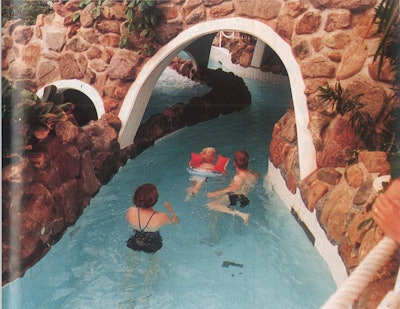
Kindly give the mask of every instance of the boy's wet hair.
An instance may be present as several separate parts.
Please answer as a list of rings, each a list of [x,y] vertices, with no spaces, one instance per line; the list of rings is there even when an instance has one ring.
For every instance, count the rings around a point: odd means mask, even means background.
[[[151,208],[157,203],[159,195],[156,187],[154,184],[148,183],[149,184],[145,184],[141,185],[135,189],[134,195],[132,200],[134,204],[138,207],[143,208]]]
[[[248,168],[249,156],[247,152],[242,150],[239,150],[234,153],[234,161],[237,167],[240,169],[244,170]]]

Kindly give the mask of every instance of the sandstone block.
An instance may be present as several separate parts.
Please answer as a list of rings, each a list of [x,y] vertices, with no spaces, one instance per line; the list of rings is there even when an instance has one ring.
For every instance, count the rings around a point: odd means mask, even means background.
[[[363,207],[370,199],[370,196],[375,193],[374,192],[372,185],[372,180],[370,176],[368,175],[365,180],[362,184],[358,189],[353,199],[353,202],[355,206]]]
[[[342,49],[346,47],[350,42],[351,41],[351,37],[347,32],[343,31],[337,31],[332,34],[324,37],[324,41],[325,45],[333,49]]]
[[[364,65],[367,57],[367,50],[365,46],[361,46],[356,44],[353,44],[346,48],[343,54],[341,62],[337,70],[336,76],[337,80],[342,80],[350,77],[354,75],[360,71]]]
[[[325,26],[325,31],[330,32],[340,29],[344,29],[350,26],[351,16],[351,12],[348,10],[343,9],[341,10],[337,10],[328,14],[327,20]]]
[[[317,203],[321,200],[321,198],[325,196],[328,192],[329,191],[329,187],[325,184],[319,181],[315,181],[305,192],[304,201],[307,208],[310,212],[313,212]]]
[[[64,33],[62,31],[58,30],[50,30],[52,31],[45,32],[44,40],[47,47],[51,50],[58,52],[60,52],[63,48],[66,43],[66,37]]]
[[[317,153],[317,163],[319,167],[343,167],[345,166],[353,151],[359,147],[359,143],[358,138],[355,134],[353,129],[351,123],[342,117],[337,116],[331,123],[324,133],[325,135],[323,149]]]
[[[286,175],[285,179],[287,187],[293,194],[295,194],[297,189],[297,181],[300,177],[299,176],[299,168],[298,155],[298,151],[297,147],[292,147],[289,152],[284,163],[285,175]]]
[[[312,58],[308,58],[301,63],[301,70],[304,78],[313,78],[324,77],[331,78],[335,76],[335,71],[336,69],[334,65],[326,58],[322,56],[317,56]]]
[[[91,45],[81,37],[80,36],[76,36],[67,42],[66,47],[70,50],[79,53],[83,52],[89,49]]]
[[[312,3],[314,7],[319,8],[340,9],[345,9],[352,10],[356,11],[363,10],[373,7],[376,3],[375,0],[311,0],[310,2]]]
[[[29,66],[35,67],[37,64],[40,58],[41,54],[41,50],[42,48],[37,44],[30,44],[22,48],[21,59]]]
[[[352,269],[354,269],[359,264],[356,253],[356,249],[355,249],[347,238],[344,238],[340,245],[339,246],[338,250],[341,257],[348,271],[349,274]]]
[[[25,45],[32,39],[33,35],[33,27],[29,26],[20,26],[16,27],[12,34],[14,41],[17,43]]]
[[[357,214],[349,224],[347,231],[347,236],[353,247],[357,247],[361,244],[362,240],[366,233],[367,232],[368,224],[367,225],[368,220],[371,220],[371,215],[364,210],[361,213]],[[361,225],[365,225],[364,227]]]
[[[361,186],[364,181],[364,175],[362,169],[356,164],[349,166],[346,167],[345,172],[345,177],[348,183],[351,187],[357,188]]]
[[[22,61],[20,60],[16,60],[10,64],[8,72],[9,72],[9,77],[13,79],[33,79],[35,76],[35,68],[29,66]]]
[[[309,41],[303,40],[299,42],[297,43],[299,44],[294,44],[293,51],[296,57],[297,57],[302,60],[312,55],[311,47],[310,46],[308,42]]]
[[[296,30],[296,34],[300,35],[303,34],[311,34],[317,32],[321,24],[321,15],[317,13],[313,12],[306,12],[297,24],[295,30]]]
[[[278,0],[260,1],[236,0],[232,0],[235,7],[236,11],[239,16],[243,15],[255,18],[259,18],[269,20],[277,17],[282,7],[282,2]]]
[[[194,24],[205,19],[206,18],[206,14],[204,6],[201,6],[189,12],[185,15],[185,20],[187,24]]]
[[[359,153],[358,159],[359,163],[362,163],[370,173],[379,173],[382,175],[388,174],[390,170],[390,165],[388,161],[387,160],[387,155],[385,152],[381,151],[363,151]]]
[[[377,119],[384,106],[387,96],[384,89],[378,85],[372,83],[364,78],[357,78],[349,84],[348,83],[347,90],[355,96],[361,95],[358,100],[361,103],[365,105],[360,110],[367,113],[372,117],[373,121]]]
[[[234,11],[234,8],[232,3],[223,3],[223,4],[216,6],[215,6],[211,8],[209,13],[211,17],[216,18],[220,18],[224,17],[228,15]]]
[[[107,33],[111,33],[118,34],[118,36],[121,32],[120,30],[121,26],[120,22],[116,21],[104,20],[106,21],[102,21],[96,24],[96,28],[99,32],[104,34]]]
[[[276,168],[277,167],[284,162],[285,159],[290,150],[291,146],[285,141],[276,135],[272,140],[270,146],[270,159]]]
[[[328,167],[324,168],[318,169],[317,174],[317,179],[331,185],[336,185],[340,182],[342,175],[342,173],[341,173],[334,168],[332,167]]]
[[[309,8],[309,4],[307,1],[301,0],[292,0],[286,2],[284,9],[285,14],[286,14],[292,17],[297,17],[303,13]]]
[[[358,260],[360,264],[365,257],[376,245],[383,237],[384,235],[382,231],[378,228],[371,228],[366,232],[364,237],[363,238],[360,246],[358,250]]]
[[[294,29],[295,21],[293,17],[285,15],[280,15],[282,16],[278,16],[276,25],[275,30],[282,38],[286,40],[290,40]]]
[[[338,243],[340,243],[340,241],[345,234],[347,227],[347,216],[351,207],[351,196],[347,189],[342,187],[337,190],[331,193],[325,206],[322,211],[321,218],[326,218],[326,229],[329,235]],[[329,213],[324,211],[330,209]]]
[[[67,53],[68,54],[63,54],[58,61],[60,73],[62,78],[65,79],[78,79],[83,78],[84,74],[82,73],[78,64],[76,60],[75,59],[73,54]]]

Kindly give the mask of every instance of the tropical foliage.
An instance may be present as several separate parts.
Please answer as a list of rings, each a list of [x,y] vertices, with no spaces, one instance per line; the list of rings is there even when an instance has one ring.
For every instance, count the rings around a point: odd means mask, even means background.
[[[36,94],[24,89],[12,86],[7,79],[3,77],[2,82],[2,137],[3,156],[14,152],[22,152],[31,145],[37,141],[45,139],[50,133],[58,121],[63,120],[67,118],[67,114],[71,112],[73,107],[73,103],[63,103],[64,99],[62,93],[58,91],[56,86],[52,85],[46,87],[42,98],[39,98]],[[16,142],[20,146],[15,146]]]
[[[392,179],[400,177],[400,144],[399,140],[400,134],[400,121],[399,110],[400,106],[399,102],[400,94],[400,43],[400,27],[399,4],[399,0],[382,0],[376,9],[375,16],[373,22],[378,24],[377,34],[381,34],[381,40],[374,56],[374,61],[379,60],[379,68],[381,68],[385,58],[389,59],[394,75],[393,90],[394,88],[395,93],[392,99],[394,108],[393,108],[395,115],[394,126],[395,138],[392,149],[392,155],[390,159]]]
[[[326,82],[325,87],[319,86],[319,96],[323,102],[329,102],[332,106],[332,110],[337,114],[349,117],[349,119],[355,132],[364,143],[368,150],[381,150],[388,151],[392,146],[394,137],[393,130],[393,112],[386,102],[384,110],[389,109],[389,113],[382,112],[374,119],[366,112],[362,110],[363,105],[359,100],[362,95],[353,95],[347,90],[342,88],[340,82],[336,82],[334,89]]]
[[[341,86],[339,82],[333,88],[328,84],[319,88],[320,96],[323,102],[331,102],[336,113],[343,115],[348,114],[356,133],[365,143],[368,149],[373,150],[383,150],[388,152],[391,156],[390,161],[391,165],[392,177],[400,177],[400,164],[399,160],[400,156],[400,144],[399,140],[400,132],[399,122],[400,72],[400,48],[398,43],[400,40],[399,0],[382,0],[377,7],[375,13],[372,24],[377,24],[377,33],[381,38],[377,49],[374,56],[374,61],[379,61],[379,76],[385,59],[389,59],[394,76],[393,89],[395,94],[388,101],[384,102],[384,107],[381,113],[374,122],[371,116],[361,110],[362,106],[358,101],[361,96],[353,97],[345,90]],[[382,123],[383,127],[377,128],[378,123]]]
[[[400,48],[399,44],[400,40],[400,29],[399,6],[399,0],[382,0],[376,10],[373,22],[378,24],[378,28],[377,33],[382,35],[379,45],[374,56],[375,61],[379,59],[379,67],[381,68],[385,58],[389,58],[395,76],[394,87],[397,92],[397,96],[399,95],[400,75]]]
[[[52,7],[47,3],[50,1],[42,0],[2,0],[1,6],[2,14],[2,27],[7,20],[13,20],[22,19],[26,24],[30,25],[34,25],[36,21],[36,17],[40,14],[48,14],[52,12]]]
[[[125,24],[125,33],[121,38],[119,44],[119,48],[125,48],[130,43],[129,38],[130,34],[135,31],[140,37],[152,40],[155,36],[155,29],[158,25],[160,20],[163,16],[162,11],[157,8],[155,0],[128,0],[125,13],[127,22]],[[84,8],[94,2],[96,4],[92,12],[94,20],[97,20],[101,15],[101,10],[106,6],[110,6],[114,4],[116,0],[99,0],[95,1],[91,0],[82,0],[79,5],[80,8]],[[148,43],[143,46],[145,53],[149,55],[153,54],[154,50]],[[79,19],[80,13],[78,12],[74,15],[73,20],[75,21]]]

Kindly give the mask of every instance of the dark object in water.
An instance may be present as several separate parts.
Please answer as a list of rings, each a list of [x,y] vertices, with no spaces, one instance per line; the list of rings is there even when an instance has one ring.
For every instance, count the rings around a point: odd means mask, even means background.
[[[238,267],[243,268],[243,264],[233,262],[227,261],[223,261],[222,266],[223,267],[228,268],[230,266],[234,266]]]
[[[241,194],[231,194],[233,193],[229,194],[230,206],[236,206],[236,205],[239,200],[240,206],[242,208],[243,208],[249,204],[250,202],[248,198],[245,195]]]

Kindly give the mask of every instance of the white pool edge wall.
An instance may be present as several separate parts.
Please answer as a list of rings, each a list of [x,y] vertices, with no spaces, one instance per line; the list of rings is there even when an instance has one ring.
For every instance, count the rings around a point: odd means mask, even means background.
[[[274,167],[271,161],[268,162],[268,171],[264,181],[264,188],[275,191],[288,208],[295,211],[299,218],[304,223],[315,238],[314,246],[327,264],[330,270],[332,276],[338,288],[344,283],[348,277],[346,267],[338,252],[338,247],[332,244],[328,239],[324,231],[321,227],[317,219],[315,209],[312,213],[307,209],[298,190],[297,190],[295,195],[289,191],[279,169]]]

